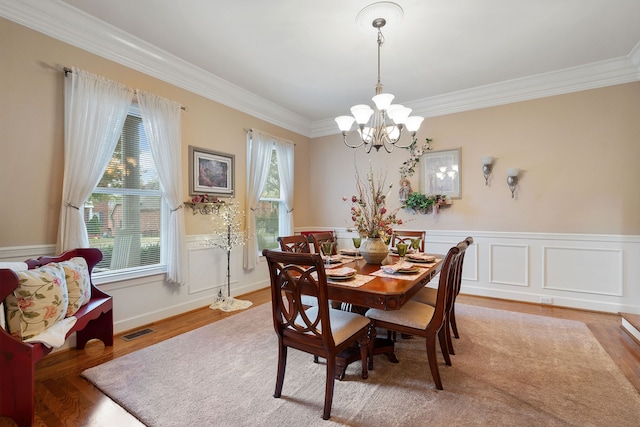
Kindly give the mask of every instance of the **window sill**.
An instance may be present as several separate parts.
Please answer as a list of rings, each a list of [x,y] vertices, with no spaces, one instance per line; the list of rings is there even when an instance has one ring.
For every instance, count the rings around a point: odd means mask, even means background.
[[[143,267],[120,270],[115,272],[109,272],[93,273],[92,278],[93,284],[98,285],[124,281],[161,274],[166,274],[167,269],[165,265],[159,265],[157,266]]]

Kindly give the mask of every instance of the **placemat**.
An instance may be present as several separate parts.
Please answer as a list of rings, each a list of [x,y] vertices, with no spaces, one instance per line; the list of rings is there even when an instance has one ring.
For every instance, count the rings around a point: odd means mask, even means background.
[[[359,287],[365,284],[374,279],[375,278],[369,275],[364,275],[356,274],[353,279],[345,280],[336,280],[327,278],[328,283],[340,285],[350,287]]]

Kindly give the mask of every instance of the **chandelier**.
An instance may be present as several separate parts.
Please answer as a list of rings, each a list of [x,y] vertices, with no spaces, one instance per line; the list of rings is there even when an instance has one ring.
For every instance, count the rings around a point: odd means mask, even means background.
[[[387,20],[381,17],[377,17],[369,22],[377,32],[377,57],[378,75],[373,98],[374,106],[373,110],[369,105],[359,104],[350,108],[351,116],[338,116],[335,120],[343,136],[344,144],[351,148],[357,148],[365,144],[367,154],[374,148],[378,151],[383,147],[387,153],[391,153],[394,147],[407,148],[415,141],[415,136],[424,118],[419,116],[410,116],[412,109],[399,104],[391,104],[395,96],[389,93],[383,93],[383,87],[380,76],[380,54],[384,39],[381,29],[386,25]],[[356,20],[365,19],[375,13],[391,12],[402,15],[402,9],[397,4],[389,2],[380,2],[367,7],[360,12]],[[347,141],[347,134],[355,121],[357,123],[358,141],[354,146]],[[404,145],[398,145],[404,129],[412,135],[410,141]]]

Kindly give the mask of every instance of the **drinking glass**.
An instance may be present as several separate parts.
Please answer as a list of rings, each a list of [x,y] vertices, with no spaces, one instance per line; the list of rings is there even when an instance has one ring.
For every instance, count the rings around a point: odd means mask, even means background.
[[[334,244],[334,242],[326,241],[321,244],[322,251],[325,256],[325,259],[326,267],[329,267],[331,263],[330,262],[330,258],[333,252]]]
[[[420,244],[420,240],[422,239],[417,238],[415,239],[411,239],[411,247],[415,250],[413,251],[418,252],[418,251]]]
[[[395,245],[398,252],[399,257],[401,262],[404,261],[407,252],[408,246],[408,244],[404,243],[399,243]]]
[[[361,245],[361,238],[359,237],[354,237],[352,238],[354,246],[356,249],[356,256],[359,256],[359,248]]]

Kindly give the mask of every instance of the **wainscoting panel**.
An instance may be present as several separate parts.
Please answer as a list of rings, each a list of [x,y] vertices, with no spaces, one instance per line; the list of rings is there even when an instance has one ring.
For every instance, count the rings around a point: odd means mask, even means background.
[[[463,281],[472,281],[477,282],[479,277],[478,264],[478,244],[474,242],[471,246],[467,248],[464,258],[462,277]]]
[[[474,237],[474,245],[468,249],[463,270],[462,293],[498,298],[608,312],[640,313],[640,236],[476,231],[427,230],[427,240],[425,248],[427,252],[445,254],[449,248],[468,236]],[[344,228],[324,228],[336,232],[339,247],[352,247],[351,238],[355,233]],[[297,228],[296,232],[306,230]],[[316,230],[321,228],[307,228]]]
[[[188,271],[189,275],[188,286],[188,293],[193,294],[204,291],[217,289],[226,283],[225,279],[226,267],[226,254],[219,249],[215,248],[198,246],[195,245],[188,248]]]
[[[228,293],[227,272],[227,253],[220,248],[203,244],[203,239],[211,236],[188,236],[187,241],[188,285],[188,291],[189,295],[205,292],[212,292],[217,296],[220,290],[225,297]],[[252,284],[246,284],[245,279],[256,272],[245,272],[242,267],[243,247],[237,247],[232,250],[230,259],[231,289],[231,296],[236,296],[242,293],[250,292],[259,289]],[[255,270],[259,272],[266,271],[266,266],[258,265]]]
[[[529,249],[527,245],[504,244],[490,244],[491,261],[490,268],[490,280],[492,283],[508,285],[525,287],[529,286]]]
[[[623,296],[623,252],[619,249],[587,248],[573,247],[551,247],[543,246],[543,254],[543,288],[548,289],[604,295]]]

